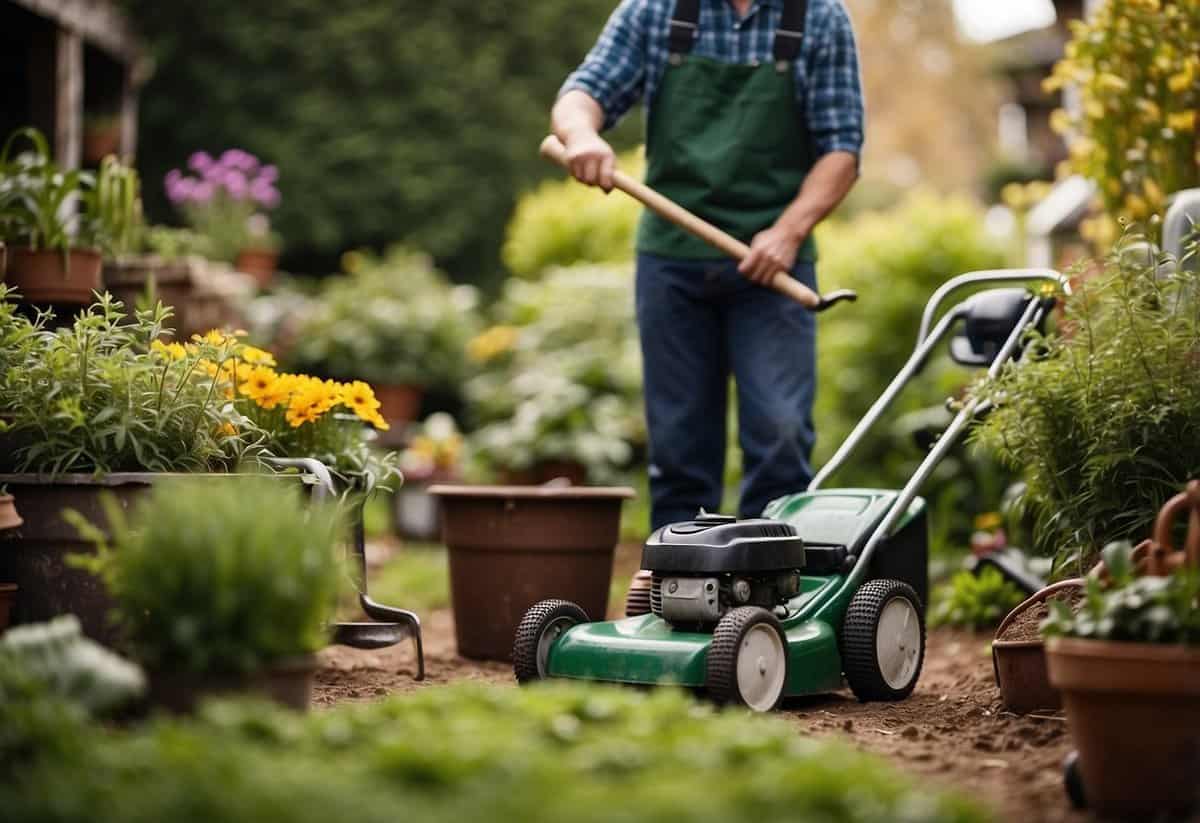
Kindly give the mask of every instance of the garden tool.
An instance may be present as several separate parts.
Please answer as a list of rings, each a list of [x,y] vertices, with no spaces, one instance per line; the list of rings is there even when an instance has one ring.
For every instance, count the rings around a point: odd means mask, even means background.
[[[699,217],[648,186],[617,169],[613,174],[614,187],[629,195],[658,215],[699,238],[736,260],[741,261],[749,255],[750,247],[726,232]],[[822,312],[841,301],[851,302],[857,300],[857,294],[850,290],[839,290],[821,295],[796,280],[785,271],[775,273],[769,284],[771,288],[783,294],[813,312]],[[549,135],[541,145],[540,152],[542,156],[562,167],[567,168],[566,149],[557,136]]]

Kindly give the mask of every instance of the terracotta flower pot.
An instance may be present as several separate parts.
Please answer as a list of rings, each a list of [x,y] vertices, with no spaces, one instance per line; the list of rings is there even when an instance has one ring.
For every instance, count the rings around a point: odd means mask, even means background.
[[[1054,637],[1046,645],[1050,682],[1061,691],[1071,735],[1078,749],[1078,767],[1088,807],[1100,817],[1147,819],[1162,812],[1186,811],[1195,807],[1199,791],[1196,776],[1200,771],[1200,648],[1097,641]]]
[[[1019,715],[1041,710],[1055,711],[1061,708],[1061,695],[1050,683],[1047,671],[1044,640],[1039,639],[1003,639],[1007,631],[1021,618],[1053,595],[1077,590],[1085,584],[1082,578],[1060,582],[1044,588],[1013,609],[1004,619],[997,630],[992,646],[994,673],[1004,708]]]
[[[443,539],[449,551],[452,602],[458,650],[464,657],[510,661],[513,641],[520,618],[535,603],[554,596],[578,603],[593,620],[605,617],[622,502],[635,496],[630,488],[479,487],[440,485],[429,490],[443,502]]]
[[[2,633],[9,627],[11,620],[11,616],[15,602],[18,590],[18,585],[9,583],[0,583],[0,633]]]
[[[278,662],[249,675],[215,674],[196,674],[175,672],[153,671],[148,672],[148,699],[151,704],[175,713],[188,714],[193,713],[199,703],[208,698],[251,695],[264,697],[280,705],[300,711],[306,711],[310,706],[314,680],[318,664],[315,655],[306,655]]]
[[[421,387],[402,384],[380,384],[372,386],[380,405],[380,413],[394,428],[398,428],[417,419],[421,409],[424,392]]]
[[[102,289],[102,258],[99,251],[92,249],[73,249],[65,256],[60,250],[48,249],[35,250],[25,247],[13,247],[4,281],[19,292],[23,301],[36,304],[59,303],[85,305],[94,301],[93,293]]]
[[[24,521],[20,516],[15,506],[15,502],[12,495],[4,494],[0,496],[0,531],[15,528],[21,526]]]
[[[85,128],[83,135],[82,159],[87,166],[97,166],[106,156],[118,154],[121,134],[119,125],[110,126]]]
[[[253,276],[260,288],[268,288],[276,276],[279,256],[277,251],[265,249],[243,249],[238,254],[234,264],[236,270]]]

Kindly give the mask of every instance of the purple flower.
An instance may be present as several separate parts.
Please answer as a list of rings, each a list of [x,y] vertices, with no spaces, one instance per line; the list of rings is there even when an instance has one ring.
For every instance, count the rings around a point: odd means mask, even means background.
[[[245,172],[252,172],[258,168],[259,162],[254,156],[240,149],[230,149],[221,154],[220,163],[228,168]]]
[[[281,203],[281,197],[279,191],[271,185],[262,191],[260,196],[255,196],[255,200],[265,208],[270,209],[276,208]]]
[[[212,157],[209,153],[202,151],[197,151],[190,156],[188,163],[189,168],[198,173],[202,174],[214,165],[214,161]]]
[[[274,165],[268,165],[263,167],[259,173],[257,180],[265,184],[275,184],[278,180],[278,168]]]
[[[220,183],[234,200],[241,200],[245,198],[248,190],[248,184],[245,176],[241,171],[235,170],[228,170],[221,179]]]
[[[193,186],[191,198],[192,202],[199,204],[206,204],[210,202],[215,195],[216,189],[212,183],[207,181],[200,181]]]

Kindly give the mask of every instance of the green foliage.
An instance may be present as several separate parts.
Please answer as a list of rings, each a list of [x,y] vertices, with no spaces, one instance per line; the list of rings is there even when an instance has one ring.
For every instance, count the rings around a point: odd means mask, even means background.
[[[537,278],[551,267],[573,265],[579,263],[611,263],[628,262],[633,257],[636,231],[642,208],[635,200],[619,192],[607,195],[595,187],[589,187],[570,178],[544,182],[535,190],[522,196],[507,230],[502,259],[510,272],[525,278]],[[618,168],[640,180],[644,171],[644,157],[640,149],[623,154],[618,161]]]
[[[367,2],[334,5],[316,0],[281,0],[249,13],[245,2],[214,0],[201,4],[128,0],[125,4],[155,58],[156,70],[143,93],[141,163],[146,180],[158,180],[181,158],[198,149],[238,145],[279,166],[284,198],[272,221],[298,251],[335,255],[347,248],[403,242],[429,251],[456,271],[477,278],[492,274],[516,193],[553,171],[537,154],[557,88],[589,48],[615,4],[610,0],[525,4],[455,1],[430,4]],[[166,204],[157,190],[150,211],[163,217]]]
[[[1024,595],[995,568],[987,567],[977,575],[968,571],[960,571],[947,583],[935,592],[933,608],[930,615],[930,625],[935,626],[947,625],[978,630],[996,626],[1008,613],[1025,599]]]
[[[688,820],[703,823],[779,820],[849,822],[964,823],[988,818],[968,800],[912,786],[885,763],[841,744],[804,738],[786,721],[731,712],[718,714],[673,691],[645,693],[568,686],[518,690],[456,685],[368,706],[344,707],[303,717],[252,703],[211,703],[197,720],[160,719],[145,729],[104,733],[93,727],[84,731],[78,750],[67,756],[38,758],[0,786],[0,807],[13,818],[32,823],[86,819],[102,823],[277,821],[316,823],[336,819],[392,823],[401,809],[405,819],[434,823],[472,819],[521,823]]]
[[[409,384],[429,388],[456,388],[466,372],[465,344],[479,329],[476,291],[468,286],[453,286],[426,256],[394,248],[384,259],[354,252],[346,255],[350,275],[328,279],[314,300],[303,302],[300,316],[290,332],[295,344],[285,356],[292,367],[340,379],[359,379],[378,384]]]
[[[917,191],[887,211],[862,213],[849,220],[829,222],[817,230],[820,255],[818,275],[824,288],[856,288],[861,298],[854,306],[821,316],[819,335],[820,363],[816,401],[817,465],[829,457],[894,376],[914,348],[923,307],[938,286],[956,274],[1002,266],[1005,258],[998,245],[985,234],[981,209],[970,199]],[[942,426],[949,419],[938,407],[970,380],[970,375],[943,355],[935,355],[838,476],[838,484],[900,487],[923,457],[911,436],[917,428]],[[994,509],[1008,481],[992,462],[963,448],[950,455],[922,490],[933,504],[933,530],[962,546],[969,537],[972,517]]]
[[[142,220],[142,209],[139,177],[136,170],[123,164],[115,157],[109,156],[102,161],[96,178],[94,190],[88,192],[85,200],[88,217],[96,223],[96,234],[101,240],[105,253],[113,258],[136,252],[141,244]]]
[[[75,524],[99,543],[97,555],[76,561],[100,575],[114,599],[117,615],[141,663],[156,670],[202,673],[249,672],[269,663],[314,651],[328,642],[327,625],[336,597],[337,575],[334,550],[339,530],[338,511],[331,505],[319,506],[306,502],[302,484],[293,479],[238,476],[161,481],[138,505],[130,521],[115,504],[107,507],[112,546],[74,515]]]
[[[43,624],[24,625],[12,628],[0,637],[0,672],[16,672],[46,693],[56,695],[77,704],[91,714],[105,714],[121,707],[140,695],[144,688],[144,678],[138,668],[82,635],[78,619],[71,614]],[[8,700],[7,689],[15,687],[12,681],[0,680],[0,704]]]
[[[0,366],[0,430],[11,433],[22,445],[0,456],[0,464],[11,470],[43,472],[204,471],[234,465],[255,442],[255,432],[232,433],[229,427],[235,416],[216,392],[214,380],[199,367],[204,359],[220,363],[222,356],[208,344],[198,344],[193,354],[177,359],[149,348],[164,332],[171,313],[161,305],[128,318],[119,303],[106,294],[76,317],[71,324],[54,332],[46,328],[42,317],[31,322],[14,313],[10,291],[0,312]]]
[[[1044,635],[1127,642],[1200,645],[1200,571],[1189,567],[1166,577],[1133,577],[1132,546],[1128,541],[1118,541],[1106,546],[1102,553],[1111,581],[1107,588],[1098,578],[1089,578],[1085,598],[1076,611],[1061,602],[1051,602],[1051,612],[1042,625]]]
[[[45,136],[35,129],[23,128],[10,135],[0,150],[0,238],[12,245],[24,245],[34,249],[58,249],[66,252],[74,245],[88,246],[103,238],[93,235],[90,224],[68,206],[69,199],[80,194],[90,194],[96,182],[91,174],[77,170],[62,170],[54,163]],[[30,149],[15,155],[16,147],[29,143]]]
[[[205,256],[209,253],[209,245],[207,239],[192,230],[165,226],[148,226],[142,233],[140,250],[159,256],[167,260],[174,260],[192,255]]]
[[[1130,233],[1109,256],[1101,275],[1081,281],[1066,304],[1062,333],[1038,339],[1041,356],[1007,368],[995,382],[982,385],[978,392],[999,405],[977,432],[979,442],[1025,476],[1027,487],[1023,503],[1035,516],[1036,535],[1043,550],[1056,555],[1059,565],[1088,569],[1098,547],[1112,540],[1133,539],[1146,533],[1161,505],[1190,479],[1200,474],[1200,322],[1197,308],[1200,274],[1184,271],[1172,273],[1131,246],[1142,238]]]
[[[484,371],[466,384],[469,410],[479,428],[471,438],[472,454],[491,469],[525,470],[543,461],[576,461],[586,467],[590,481],[610,480],[618,470],[628,465],[645,439],[641,402],[641,365],[633,314],[632,277],[622,268],[584,266],[550,271],[539,283],[512,279],[494,313],[498,324],[470,343],[472,356],[484,365]]]

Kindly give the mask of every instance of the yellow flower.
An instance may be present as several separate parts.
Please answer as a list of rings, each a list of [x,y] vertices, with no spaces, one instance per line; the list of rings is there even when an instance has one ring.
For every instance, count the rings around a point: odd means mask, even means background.
[[[171,360],[178,360],[182,359],[186,356],[187,352],[184,346],[176,342],[166,344],[159,340],[154,340],[151,345],[151,350],[155,352],[168,356]]]
[[[271,353],[261,349],[247,345],[241,348],[240,356],[245,362],[256,365],[261,365],[273,367],[277,365],[275,358]]]
[[[492,327],[468,342],[468,354],[472,360],[481,363],[485,362],[512,349],[517,343],[519,336],[519,331],[516,327],[500,325]]]
[[[1195,131],[1197,120],[1197,110],[1189,110],[1170,114],[1167,118],[1167,126],[1178,132],[1190,133]]]
[[[981,514],[975,518],[974,526],[976,530],[989,531],[995,530],[1003,525],[1003,519],[1000,514],[993,512],[990,512]]]
[[[249,371],[244,380],[240,382],[239,387],[241,393],[257,401],[269,392],[274,386],[276,382],[276,375],[273,370],[265,366],[258,366]]]
[[[390,430],[390,424],[377,412],[373,412],[369,417],[365,418],[367,422],[371,423],[375,428],[381,431],[386,431]]]
[[[375,415],[381,404],[375,396],[372,387],[363,381],[354,381],[342,387],[341,386],[340,399],[343,404],[355,412],[361,419],[369,421]]]
[[[230,437],[237,435],[237,429],[229,422],[224,422],[220,428],[220,433],[225,436]]]
[[[192,339],[199,343],[204,343],[216,347],[220,347],[230,342],[234,342],[233,338],[226,336],[221,330],[213,329],[202,335],[193,335]]]

